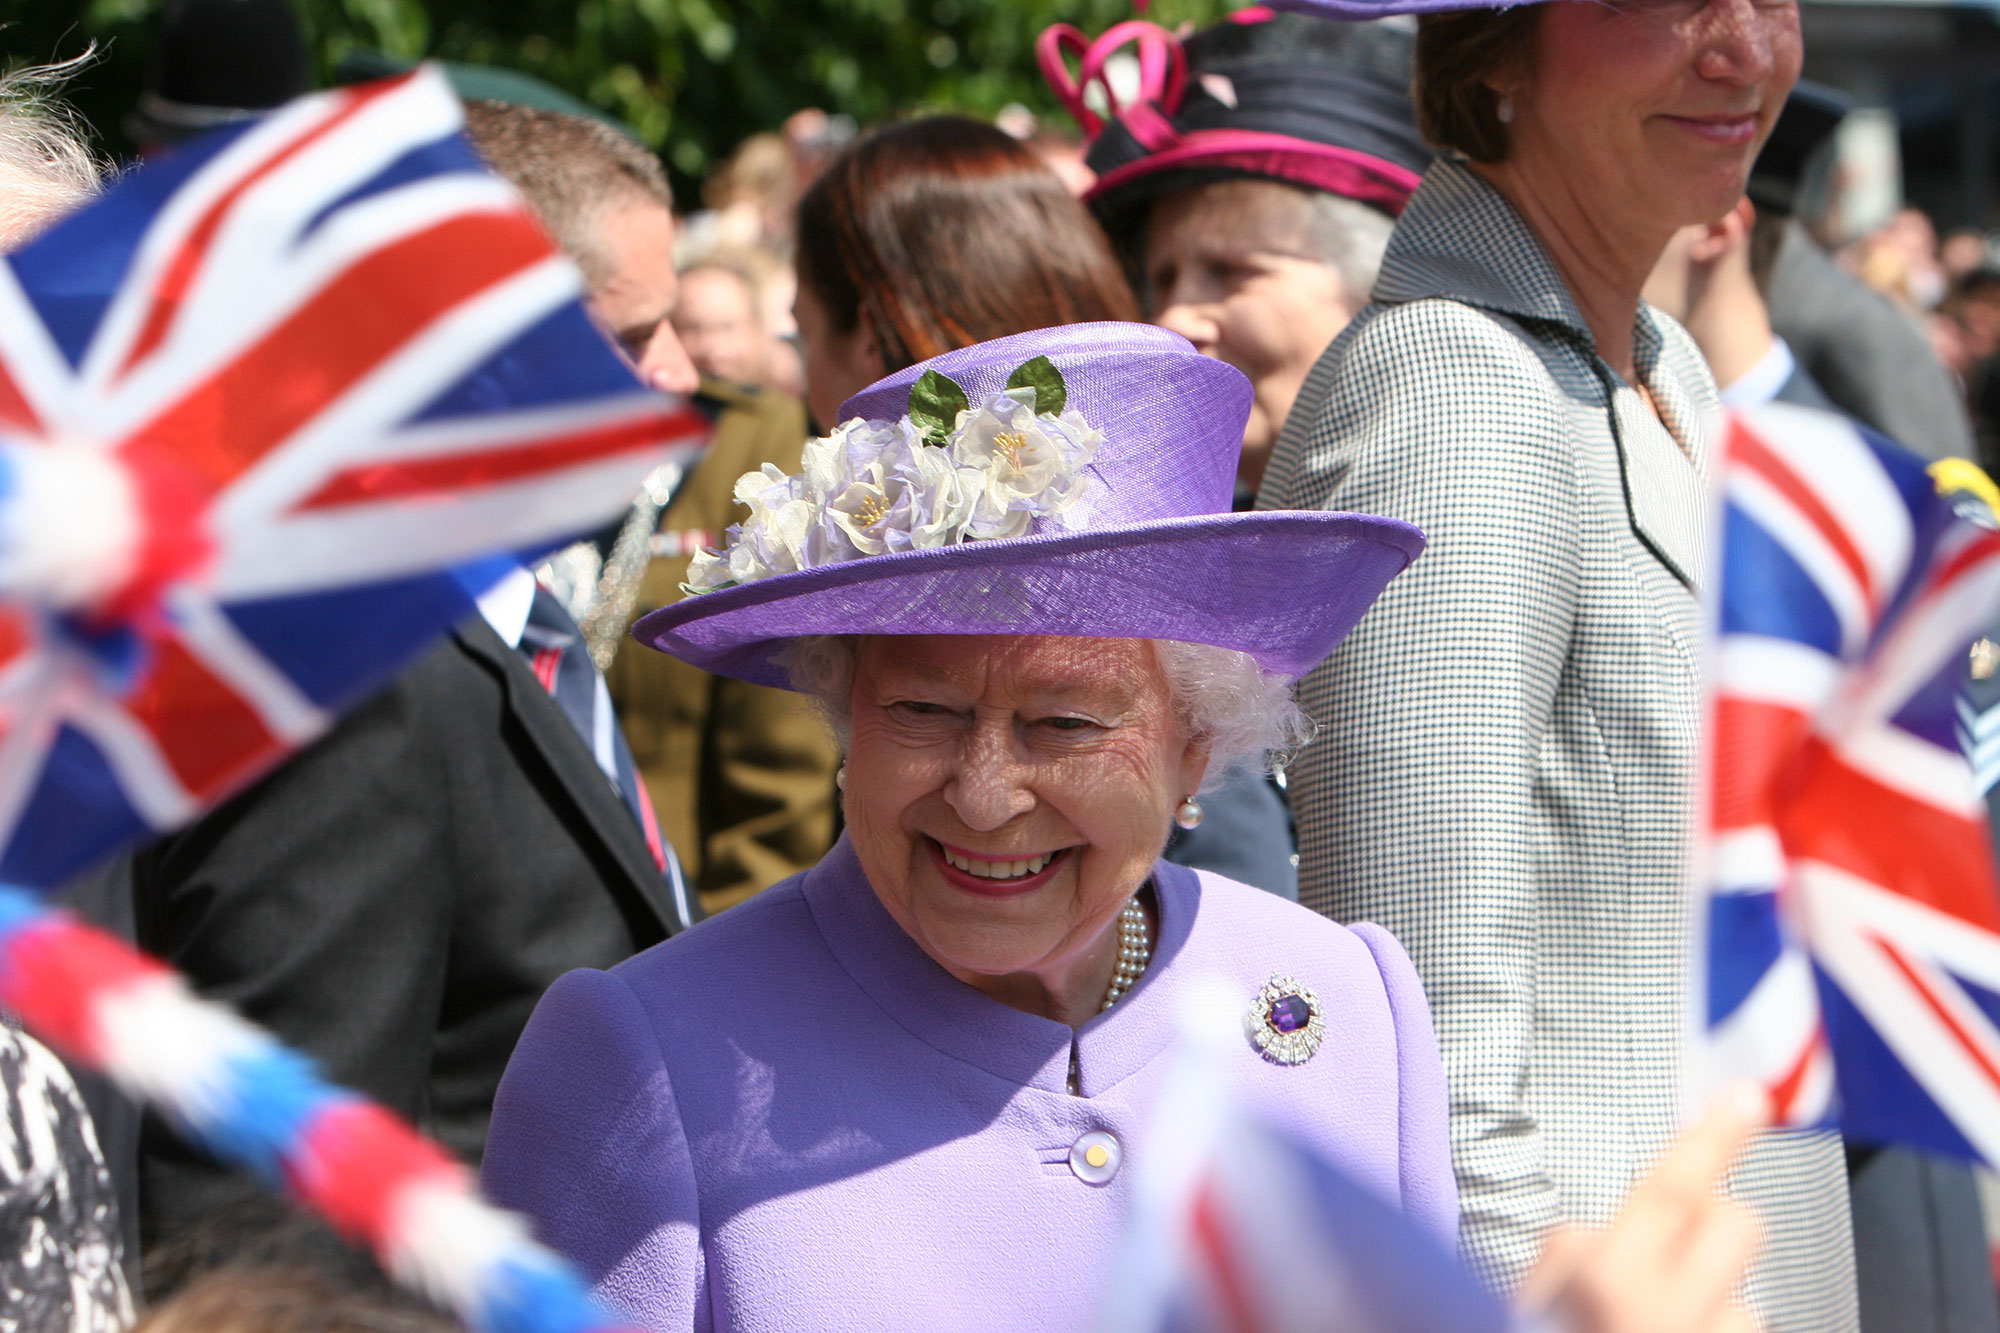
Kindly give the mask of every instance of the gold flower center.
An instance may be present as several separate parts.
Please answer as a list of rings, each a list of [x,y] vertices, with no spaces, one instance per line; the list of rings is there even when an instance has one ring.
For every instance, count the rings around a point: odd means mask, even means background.
[[[867,498],[860,507],[855,516],[859,524],[865,528],[875,526],[889,511],[890,505],[886,497],[875,495]]]
[[[995,450],[1012,466],[1018,467],[1020,452],[1028,447],[1028,441],[1024,434],[1009,432],[997,433],[993,442]]]

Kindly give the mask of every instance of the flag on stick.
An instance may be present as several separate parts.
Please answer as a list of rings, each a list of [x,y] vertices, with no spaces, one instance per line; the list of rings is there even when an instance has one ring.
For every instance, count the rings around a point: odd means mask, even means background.
[[[1695,997],[1704,1010],[1702,1064],[1717,1083],[1749,1078],[1768,1089],[1779,1124],[1836,1126],[1856,1140],[1902,1143],[2000,1165],[2000,898],[1984,810],[1956,731],[1968,644],[2000,613],[2000,534],[1957,515],[1913,456],[1840,416],[1773,404],[1726,420],[1718,618],[1714,639],[1703,884],[1705,969]]]

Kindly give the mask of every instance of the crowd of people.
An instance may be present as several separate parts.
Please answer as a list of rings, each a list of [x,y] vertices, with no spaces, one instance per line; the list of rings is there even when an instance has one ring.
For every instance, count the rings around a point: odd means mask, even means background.
[[[589,311],[645,383],[691,401],[712,426],[700,458],[655,469],[617,524],[493,585],[475,614],[321,741],[197,821],[71,885],[68,899],[434,1136],[644,1328],[1091,1327],[1189,993],[1219,977],[1250,1011],[1241,1051],[1215,1072],[1237,1097],[1399,1208],[1524,1309],[1588,1330],[2000,1330],[1985,1224],[1968,1167],[1816,1132],[1767,1130],[1739,1097],[1682,1133],[1689,842],[1699,749],[1705,486],[1719,405],[1788,402],[1846,413],[1926,456],[2000,459],[2000,265],[1984,237],[1937,232],[1915,211],[1837,252],[1801,216],[1801,182],[1840,120],[1839,100],[1802,87],[1798,11],[1788,0],[1553,0],[1504,8],[1410,3],[1416,23],[1249,10],[1192,33],[1128,24],[1110,55],[1073,30],[1044,41],[1050,81],[1079,128],[928,113],[865,127],[812,110],[742,144],[689,201],[629,130],[551,96],[504,100],[459,68],[468,137],[582,271]],[[337,1240],[8,1026],[0,1031],[0,1332],[442,1328]],[[305,90],[304,39],[283,2],[176,0],[142,109],[152,151]],[[59,100],[61,72],[28,71],[0,83],[0,245],[15,246],[90,197],[104,172]],[[274,91],[239,106],[170,77],[175,40],[256,11]]]

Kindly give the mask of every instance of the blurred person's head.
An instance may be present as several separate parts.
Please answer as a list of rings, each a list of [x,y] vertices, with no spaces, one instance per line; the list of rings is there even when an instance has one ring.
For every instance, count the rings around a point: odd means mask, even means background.
[[[1981,267],[1966,275],[1958,283],[1943,306],[1960,329],[1960,353],[1963,370],[2000,355],[2000,268]]]
[[[58,65],[24,67],[0,76],[0,252],[23,244],[49,223],[92,197],[99,188],[103,169],[89,146],[82,124],[57,96],[65,80],[88,56]]]
[[[671,392],[690,393],[699,378],[669,321],[679,289],[673,250],[672,193],[658,160],[643,145],[599,119],[507,103],[472,100],[466,107],[468,135],[487,162],[518,189],[559,247],[577,263],[587,286],[587,306],[600,325],[619,342],[647,382]]]
[[[1906,207],[1897,211],[1879,234],[1879,242],[1903,257],[1901,285],[1905,299],[1918,310],[1934,309],[1947,293],[1949,284],[1939,254],[1939,236],[1929,215],[1914,207]]]
[[[797,217],[797,315],[810,409],[822,429],[837,424],[840,404],[885,375],[950,350],[1028,330],[1089,321],[1137,319],[1138,307],[1104,236],[1066,186],[1030,149],[988,123],[945,115],[890,125],[863,136],[834,159],[800,201]]]
[[[152,1308],[133,1333],[451,1333],[459,1324],[394,1286],[365,1252],[341,1238],[325,1222],[272,1195],[246,1195],[180,1222],[144,1255],[144,1286]]]
[[[1970,274],[1989,265],[1991,253],[1985,232],[1978,228],[1959,228],[1944,237],[1939,246],[1939,259],[1948,283],[1955,286]]]
[[[1407,93],[1412,47],[1408,33],[1387,24],[1330,23],[1294,14],[1248,19],[1240,15],[1196,33],[1176,47],[1186,60],[1185,80],[1167,75],[1172,60],[1153,65],[1158,76],[1095,137],[1086,160],[1100,178],[1085,197],[1125,258],[1149,318],[1245,373],[1255,391],[1238,477],[1253,488],[1313,363],[1370,296],[1394,222],[1431,158],[1416,131]],[[1106,40],[1127,34],[1177,50],[1167,33],[1124,25]],[[1087,126],[1094,119],[1079,88],[1057,90]]]
[[[1986,233],[1975,226],[1962,226],[1938,243],[1938,262],[1944,266],[1944,279],[1956,288],[1970,274],[1988,266],[1992,260],[1992,252],[1986,243]]]
[[[773,351],[771,337],[760,309],[760,281],[747,263],[717,256],[700,261],[681,271],[679,297],[673,313],[674,328],[694,365],[702,374],[743,384],[767,383]]]
[[[703,202],[720,216],[722,241],[735,246],[768,246],[783,254],[790,242],[791,213],[799,194],[801,171],[794,147],[783,134],[762,131],[743,140],[710,176],[703,186]]]
[[[1937,256],[1939,241],[1937,230],[1927,213],[1915,207],[1904,207],[1894,214],[1884,228],[1884,234],[1914,258],[1933,259]]]

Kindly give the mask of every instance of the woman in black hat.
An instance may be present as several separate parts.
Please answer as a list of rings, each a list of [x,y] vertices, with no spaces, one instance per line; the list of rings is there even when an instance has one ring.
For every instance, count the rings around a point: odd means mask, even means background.
[[[1432,155],[1416,131],[1410,100],[1411,40],[1407,28],[1388,24],[1336,25],[1252,8],[1179,42],[1148,23],[1123,23],[1087,47],[1074,29],[1057,27],[1043,37],[1043,64],[1057,91],[1093,138],[1086,161],[1099,178],[1085,198],[1122,253],[1150,318],[1245,373],[1256,391],[1239,470],[1239,507],[1248,507],[1268,455],[1312,364],[1368,298],[1391,228]],[[1135,42],[1141,77],[1140,95],[1105,122],[1084,104],[1083,88],[1101,82],[1110,57]],[[1076,78],[1061,57],[1067,49],[1082,55]]]

